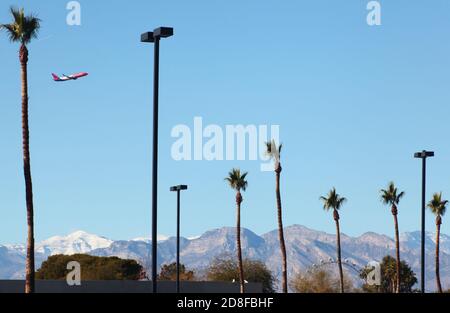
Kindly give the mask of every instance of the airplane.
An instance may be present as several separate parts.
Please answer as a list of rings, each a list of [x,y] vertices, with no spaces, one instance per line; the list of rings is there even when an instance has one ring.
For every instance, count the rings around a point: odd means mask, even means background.
[[[84,72],[80,72],[80,73],[73,74],[68,76],[64,74],[60,77],[53,73],[52,74],[53,79],[55,82],[59,82],[72,80],[76,80],[83,77],[88,76],[88,73]]]

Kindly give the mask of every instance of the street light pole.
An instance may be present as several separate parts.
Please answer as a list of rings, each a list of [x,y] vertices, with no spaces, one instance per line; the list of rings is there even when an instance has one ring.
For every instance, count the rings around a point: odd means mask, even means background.
[[[422,191],[421,226],[421,293],[425,293],[425,242],[426,220],[426,190],[426,159],[429,157],[434,157],[434,152],[430,151],[423,150],[422,152],[416,152],[413,157],[422,159]]]
[[[425,210],[426,202],[426,157],[422,157],[422,191],[421,226],[421,292],[425,294],[425,261],[426,263],[425,256],[425,240],[426,218],[426,208]]]
[[[173,29],[168,27],[160,27],[151,32],[146,32],[141,35],[141,42],[148,43],[154,43],[154,68],[153,91],[153,142],[152,175],[152,292],[157,294],[157,182],[158,174],[157,170],[158,160],[158,124],[159,102],[159,49],[160,39],[169,37],[173,35]]]
[[[174,186],[170,188],[170,191],[175,192],[177,192],[177,247],[176,268],[176,272],[177,270],[176,279],[176,293],[180,293],[180,218],[181,214],[180,209],[180,192],[183,190],[187,190],[189,186],[185,185],[180,185],[178,186]]]

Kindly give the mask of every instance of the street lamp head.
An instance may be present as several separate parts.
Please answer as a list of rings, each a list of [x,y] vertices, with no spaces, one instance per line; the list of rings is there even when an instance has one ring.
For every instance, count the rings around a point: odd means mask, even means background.
[[[153,43],[154,41],[154,36],[153,32],[148,32],[141,34],[141,42],[146,43]]]
[[[428,151],[424,150],[423,151],[415,153],[414,156],[416,158],[423,158],[434,157],[435,155],[436,154],[432,151]]]
[[[141,42],[146,43],[153,43],[157,39],[163,38],[167,38],[173,36],[174,33],[173,28],[167,27],[159,27],[152,32],[148,32],[141,34]]]
[[[153,34],[154,38],[158,38],[156,37],[163,38],[167,38],[173,36],[174,32],[173,28],[169,27],[159,27],[153,31]]]
[[[170,191],[174,192],[183,190],[187,190],[188,188],[188,186],[186,185],[177,185],[179,186],[174,186],[170,188]]]

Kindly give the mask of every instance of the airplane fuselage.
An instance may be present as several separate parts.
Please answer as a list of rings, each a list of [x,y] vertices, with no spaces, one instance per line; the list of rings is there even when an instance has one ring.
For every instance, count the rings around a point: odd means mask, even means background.
[[[57,82],[60,82],[72,80],[76,80],[83,77],[88,76],[88,73],[86,72],[81,72],[79,73],[73,74],[68,76],[63,74],[61,77],[57,76],[56,74],[52,74],[53,80]]]

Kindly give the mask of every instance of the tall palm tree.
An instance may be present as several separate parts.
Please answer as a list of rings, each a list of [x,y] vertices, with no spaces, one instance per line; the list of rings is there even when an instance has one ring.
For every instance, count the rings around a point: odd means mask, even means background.
[[[40,19],[33,15],[25,15],[24,10],[20,9],[11,8],[10,11],[14,20],[9,24],[0,24],[0,28],[6,31],[11,42],[18,42],[20,45],[19,58],[21,67],[22,95],[22,129],[23,151],[23,163],[26,194],[27,218],[28,229],[27,242],[26,277],[25,293],[33,293],[35,290],[35,272],[34,249],[34,222],[33,199],[31,170],[29,144],[28,104],[28,79],[27,75],[28,51],[27,46],[33,39],[37,37],[40,26]]]
[[[380,197],[382,202],[386,205],[391,205],[391,212],[394,218],[395,231],[396,247],[396,293],[400,293],[400,283],[401,285],[400,276],[401,276],[400,269],[401,260],[400,259],[400,247],[399,236],[398,213],[398,205],[401,199],[405,194],[402,190],[399,194],[396,186],[395,186],[394,182],[390,182],[387,189],[380,189],[381,196]]]
[[[272,142],[266,142],[266,152],[269,157],[274,160],[275,169],[276,177],[276,197],[278,224],[278,234],[282,259],[282,289],[283,293],[288,293],[287,272],[287,259],[285,242],[284,235],[282,217],[282,206],[280,190],[280,176],[282,169],[280,161],[280,157],[282,148],[282,143],[278,147],[273,139]]]
[[[237,218],[236,237],[237,249],[238,265],[239,269],[240,291],[241,293],[245,293],[245,286],[243,266],[242,256],[241,241],[241,217],[240,219],[241,205],[243,198],[241,192],[246,190],[248,183],[246,180],[247,172],[241,173],[240,169],[232,169],[229,173],[225,180],[229,183],[230,187],[236,191],[236,198]]]
[[[434,193],[432,200],[428,203],[428,207],[436,216],[436,225],[437,229],[436,236],[436,251],[435,260],[436,280],[439,293],[443,292],[440,279],[439,263],[439,258],[440,236],[440,230],[442,222],[442,217],[445,213],[447,208],[448,200],[442,200],[442,193]]]
[[[342,206],[347,200],[345,197],[342,197],[337,193],[334,187],[329,192],[327,196],[319,197],[323,202],[323,207],[325,211],[329,211],[329,210],[333,209],[333,217],[335,221],[336,225],[337,247],[337,254],[339,271],[340,279],[340,289],[341,293],[344,293],[344,278],[342,265],[341,252],[340,229],[339,221],[340,217],[338,212]]]

